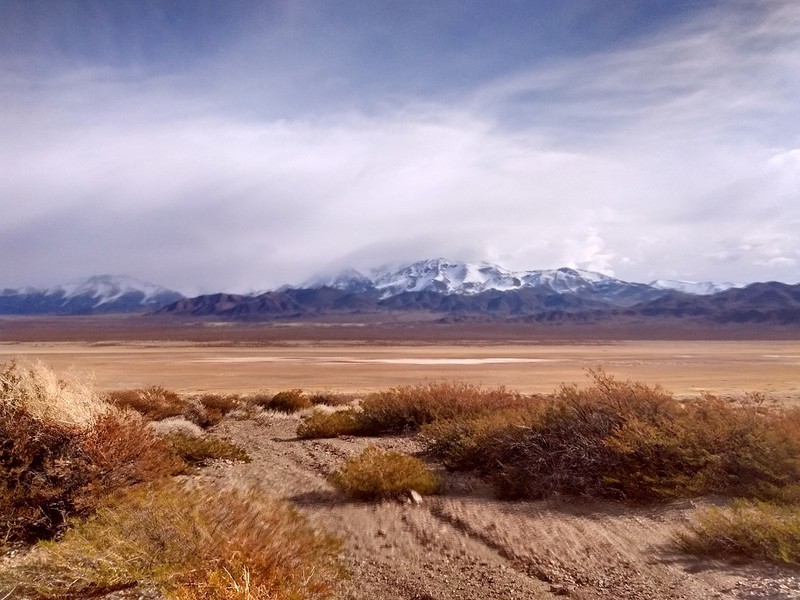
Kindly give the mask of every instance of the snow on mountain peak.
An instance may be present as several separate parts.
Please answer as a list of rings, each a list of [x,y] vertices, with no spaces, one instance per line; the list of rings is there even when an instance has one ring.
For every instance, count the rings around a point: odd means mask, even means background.
[[[88,296],[95,300],[95,307],[115,301],[127,294],[142,293],[141,304],[145,304],[158,295],[170,292],[163,287],[127,276],[121,276],[104,274],[94,276],[49,288],[43,291],[47,295],[62,295],[65,300],[80,296]]]
[[[733,283],[727,282],[720,283],[706,282],[697,282],[677,280],[654,280],[648,284],[655,289],[680,292],[693,295],[710,295],[733,288],[741,287]]]
[[[376,290],[383,299],[402,293],[433,291],[438,293],[471,295],[490,290],[506,291],[532,287],[547,288],[557,293],[572,292],[590,289],[597,285],[618,280],[599,273],[568,268],[534,271],[512,271],[488,262],[464,263],[441,258],[434,258],[403,265],[386,265],[364,272],[349,269],[333,276],[318,277],[306,282],[302,287],[317,287],[326,286],[353,291]]]

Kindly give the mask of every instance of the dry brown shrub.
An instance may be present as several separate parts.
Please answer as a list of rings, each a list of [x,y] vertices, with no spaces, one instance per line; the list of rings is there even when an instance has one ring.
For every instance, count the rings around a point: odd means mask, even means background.
[[[101,416],[93,428],[88,430],[35,419],[23,409],[10,409],[0,407],[0,464],[0,532],[7,539],[28,541],[50,537],[62,530],[68,517],[87,515],[107,496],[122,488],[175,473],[180,467],[165,442],[149,430],[138,414],[113,411]]]
[[[88,597],[147,583],[155,585],[168,599],[187,600],[272,600],[280,598],[299,600],[328,598],[335,582],[343,573],[336,557],[341,547],[338,541],[312,525],[294,509],[282,502],[265,497],[255,491],[218,490],[207,486],[188,489],[171,483],[142,486],[99,507],[96,516],[70,529],[60,541],[40,546],[10,571],[0,572],[0,588],[16,586],[18,593],[41,597]]]
[[[292,389],[279,392],[273,395],[265,394],[259,394],[250,397],[250,402],[267,410],[271,410],[286,413],[293,413],[308,408],[312,406],[311,402],[301,389]]]
[[[407,386],[401,386],[368,395],[361,404],[362,411],[359,417],[362,435],[416,431],[425,424],[440,420],[473,418],[499,410],[524,406],[528,403],[528,399],[503,387],[486,389],[471,384],[458,382],[439,382]]]
[[[527,409],[506,411],[476,420],[460,418],[428,425],[424,432],[432,452],[453,469],[478,469],[491,478],[500,496],[537,498],[561,494],[644,501],[717,493],[772,499],[796,497],[800,479],[800,411],[767,407],[760,403],[736,403],[712,397],[681,403],[661,388],[615,379],[599,370],[590,372],[594,384],[589,387],[565,386],[549,397],[531,402]]]
[[[185,416],[189,405],[189,401],[181,397],[175,392],[160,386],[152,386],[145,388],[112,391],[107,393],[107,400],[117,407],[130,409],[139,413],[147,419],[156,421],[171,417]]]
[[[316,409],[302,421],[297,430],[298,437],[305,439],[337,437],[341,435],[357,435],[361,433],[359,417],[359,411],[352,409],[348,409],[330,412]]]
[[[207,421],[212,425],[219,423],[223,418],[233,411],[240,409],[243,405],[241,396],[234,394],[225,395],[215,394],[205,394],[198,397],[197,401],[204,411]]]
[[[344,465],[330,476],[329,480],[333,486],[350,498],[362,500],[398,499],[413,490],[424,495],[439,493],[442,487],[440,479],[421,461],[411,456],[395,451],[383,451],[374,446],[369,446],[361,454],[347,460]]]
[[[343,406],[351,403],[354,399],[354,397],[350,395],[342,393],[336,393],[328,391],[323,391],[321,392],[315,392],[309,396],[309,401],[314,405],[321,405],[333,407]]]

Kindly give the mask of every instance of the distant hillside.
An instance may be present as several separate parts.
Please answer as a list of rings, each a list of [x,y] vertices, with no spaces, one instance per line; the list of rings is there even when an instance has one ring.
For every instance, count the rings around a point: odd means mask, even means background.
[[[463,263],[434,259],[393,268],[385,267],[365,272],[350,270],[331,276],[313,278],[298,288],[289,287],[250,296],[217,294],[182,300],[160,309],[156,314],[180,317],[203,317],[247,321],[283,319],[302,319],[406,313],[425,313],[442,320],[518,320],[545,322],[593,322],[652,318],[691,319],[722,323],[800,323],[800,287],[777,283],[755,284],[740,289],[724,284],[659,281],[652,285],[624,281],[598,273],[567,268],[538,271],[510,271],[489,263]]]
[[[182,294],[153,284],[122,276],[100,275],[79,281],[43,289],[29,288],[0,290],[0,315],[78,315],[124,313],[143,313],[153,311],[182,299]]]

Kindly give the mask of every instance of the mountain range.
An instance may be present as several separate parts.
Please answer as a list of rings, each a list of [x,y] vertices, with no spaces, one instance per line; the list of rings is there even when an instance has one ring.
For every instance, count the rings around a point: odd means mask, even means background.
[[[490,263],[460,263],[438,258],[410,264],[364,271],[350,269],[331,275],[313,278],[296,287],[285,286],[276,290],[250,295],[216,294],[183,299],[160,310],[156,314],[187,317],[210,317],[235,320],[309,319],[347,316],[354,319],[370,314],[424,313],[444,321],[455,319],[494,319],[554,322],[579,322],[618,319],[665,318],[696,319],[715,322],[800,323],[800,287],[774,282],[737,287],[730,283],[721,284],[660,280],[647,284],[623,281],[600,273],[568,268],[531,271],[511,271]]]
[[[567,268],[548,270],[512,271],[488,262],[466,263],[434,258],[404,265],[388,266],[364,271],[349,269],[330,275],[316,277],[296,287],[284,286],[276,290],[246,295],[219,293],[187,298],[175,291],[126,277],[103,275],[66,285],[43,289],[0,290],[0,314],[49,314],[64,315],[126,313],[145,313],[169,317],[211,318],[225,320],[264,321],[283,319],[346,318],[355,320],[366,315],[416,315],[446,321],[455,319],[488,320],[494,319],[551,322],[580,322],[616,319],[689,319],[728,323],[800,323],[800,286],[774,282],[737,286],[727,283],[657,280],[646,284],[620,280],[597,272]]]
[[[128,313],[144,313],[156,310],[184,298],[182,294],[156,285],[125,276],[99,275],[78,281],[48,288],[32,288],[12,289],[8,288],[0,290],[0,315],[74,315]]]

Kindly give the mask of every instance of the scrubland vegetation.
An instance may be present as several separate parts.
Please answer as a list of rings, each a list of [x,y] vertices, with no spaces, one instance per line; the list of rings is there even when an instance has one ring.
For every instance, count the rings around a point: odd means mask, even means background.
[[[170,477],[213,459],[250,460],[245,451],[228,441],[200,430],[198,435],[178,429],[161,436],[147,421],[174,418],[207,427],[241,406],[238,398],[215,396],[187,399],[160,387],[113,393],[102,399],[80,378],[60,378],[42,365],[24,367],[11,363],[0,366],[0,534],[1,546],[38,543],[13,570],[0,570],[0,593],[23,597],[81,598],[141,585],[157,587],[167,598],[179,600],[210,599],[326,598],[340,571],[335,558],[339,542],[310,525],[298,512],[280,501],[250,491],[217,490],[209,484],[185,486]]]
[[[175,474],[190,474],[215,459],[250,461],[247,451],[209,430],[224,419],[305,411],[296,432],[300,438],[412,434],[425,444],[424,460],[373,446],[343,462],[327,479],[344,497],[361,501],[401,499],[413,490],[421,494],[446,493],[446,487],[427,463],[434,462],[450,472],[466,471],[484,478],[501,498],[538,499],[559,496],[637,503],[661,502],[712,494],[736,499],[728,507],[700,510],[692,524],[676,535],[676,545],[686,552],[717,557],[744,556],[800,565],[800,410],[771,404],[756,394],[738,402],[708,395],[683,401],[661,388],[617,379],[593,370],[589,386],[565,385],[548,395],[525,396],[501,387],[486,389],[462,383],[444,382],[398,387],[368,395],[356,403],[348,396],[291,389],[273,394],[184,396],[160,387],[116,391],[100,396],[80,377],[59,377],[41,365],[25,367],[12,363],[0,366],[0,536],[7,547],[23,544],[33,548],[12,571],[0,569],[0,597],[10,590],[31,597],[83,597],[135,586],[153,586],[171,600],[211,599],[324,598],[342,573],[336,560],[340,543],[315,527],[289,505],[250,489],[228,490]]]
[[[754,543],[755,536],[740,542],[736,553],[798,563],[798,554],[785,548],[800,541],[790,507],[800,502],[800,410],[769,404],[758,394],[736,401],[706,395],[690,401],[680,401],[662,388],[618,380],[602,371],[591,371],[591,386],[565,385],[550,395],[526,398],[502,388],[485,390],[464,384],[440,383],[395,388],[366,397],[359,407],[330,413],[314,412],[298,427],[298,435],[304,438],[417,432],[427,445],[427,454],[452,471],[472,471],[489,480],[499,497],[537,499],[561,495],[641,503],[716,494],[753,500],[745,511],[740,504],[701,516],[699,522],[679,539],[685,551],[723,555],[734,546],[715,545],[713,538],[727,539],[723,526],[759,533],[763,539],[783,535],[785,540]],[[761,531],[742,523],[761,517],[770,525]],[[775,543],[781,551],[756,549]],[[743,549],[749,542],[755,548]]]

